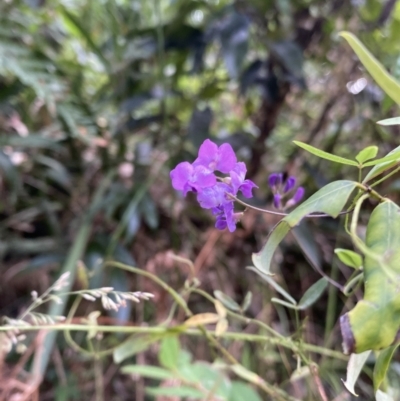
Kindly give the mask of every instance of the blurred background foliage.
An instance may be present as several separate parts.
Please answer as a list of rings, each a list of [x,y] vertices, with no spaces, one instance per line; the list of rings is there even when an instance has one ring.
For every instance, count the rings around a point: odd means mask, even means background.
[[[390,99],[372,82],[348,46],[337,35],[343,28],[356,34],[395,77],[400,77],[400,3],[392,0],[114,0],[4,0],[0,2],[0,314],[15,317],[30,301],[31,290],[42,291],[64,271],[76,272],[74,288],[94,288],[105,285],[121,290],[143,290],[155,293],[155,303],[125,308],[103,320],[156,324],[167,317],[169,304],[167,295],[149,283],[118,270],[104,269],[102,260],[116,260],[148,270],[168,282],[173,288],[181,288],[188,274],[187,266],[170,258],[170,250],[193,261],[196,275],[205,291],[221,290],[240,303],[250,289],[254,299],[248,311],[286,335],[293,333],[293,316],[280,305],[271,306],[270,298],[276,294],[245,268],[277,220],[248,211],[235,234],[214,230],[212,216],[200,209],[190,196],[185,200],[171,189],[169,171],[180,161],[193,160],[202,141],[210,137],[218,143],[230,142],[259,188],[252,202],[255,206],[270,207],[272,198],[266,186],[268,174],[282,170],[297,176],[309,195],[332,179],[357,178],[344,167],[310,157],[292,145],[293,138],[350,158],[365,146],[377,144],[382,156],[398,145],[398,128],[382,129],[374,121],[399,114]],[[277,279],[297,300],[319,276],[312,266],[343,284],[351,273],[332,256],[334,246],[350,246],[336,222],[329,219],[300,226],[293,238],[286,240],[275,260]],[[92,377],[85,360],[70,352],[61,340],[47,368],[40,399],[82,399],[93,390]],[[232,351],[244,365],[303,399],[315,400],[316,394],[307,381],[288,381],[297,364],[287,351],[271,347],[243,344]],[[337,319],[344,307],[344,298],[333,286],[316,306],[303,314],[306,341],[340,350]],[[104,362],[106,399],[143,400],[143,380],[128,381],[111,361]],[[320,374],[330,396],[341,394],[347,400],[340,381],[346,364],[319,358]],[[199,340],[185,344],[197,360],[210,360],[210,352]],[[368,374],[359,383],[364,400],[372,394]],[[191,299],[192,310],[202,312],[210,306]],[[400,181],[395,179],[387,183],[387,192],[399,191]],[[141,364],[153,364],[151,351],[142,357]],[[94,309],[90,303],[79,312],[83,315]],[[400,364],[394,361],[392,374],[399,374]],[[120,341],[119,337],[108,336],[110,344]],[[60,379],[60,362],[64,373]]]

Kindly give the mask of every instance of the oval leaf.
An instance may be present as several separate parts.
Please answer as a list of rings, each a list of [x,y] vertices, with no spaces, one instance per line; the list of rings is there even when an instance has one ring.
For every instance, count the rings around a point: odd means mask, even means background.
[[[398,104],[400,104],[400,83],[392,77],[386,70],[382,64],[377,60],[359,40],[356,36],[348,32],[341,32],[340,35],[347,41],[359,58],[363,65],[386,94]]]
[[[300,310],[304,310],[313,304],[322,294],[326,288],[328,284],[328,281],[324,278],[322,278],[315,283],[306,291],[301,299],[298,304],[298,309]]]
[[[369,146],[359,152],[357,156],[355,157],[357,161],[361,164],[362,164],[368,160],[373,159],[375,158],[378,152],[378,147],[376,146]]]
[[[220,320],[219,320],[217,324],[215,329],[215,333],[216,337],[218,337],[225,333],[228,328],[228,320],[224,318]]]
[[[217,323],[220,318],[221,317],[217,314],[213,313],[203,313],[192,316],[184,322],[184,325],[188,327],[195,327],[203,325],[212,324]]]
[[[144,336],[145,335],[137,335],[135,334],[128,339],[124,342],[114,349],[113,356],[114,361],[116,364],[120,363],[126,359],[137,354],[146,350],[154,343],[160,341],[165,335],[161,334]]]
[[[160,364],[164,367],[168,369],[172,369],[177,367],[179,361],[180,351],[180,345],[177,336],[169,336],[162,339],[159,355],[158,354]]]
[[[268,238],[266,243],[261,251],[252,255],[252,260],[256,268],[266,275],[270,274],[270,267],[273,255],[279,244],[290,230],[292,228],[299,224],[302,219],[309,214],[316,212],[322,212],[328,214],[332,217],[337,217],[344,207],[351,193],[357,185],[354,181],[340,180],[331,183],[322,188],[299,206],[277,224],[272,231]]]
[[[358,302],[354,309],[341,317],[340,322],[343,338],[343,344],[346,351],[359,353],[368,350],[379,350],[391,346],[397,337],[400,325],[400,296],[397,279],[393,280],[390,276],[399,277],[400,273],[400,208],[391,201],[385,201],[376,207],[372,213],[367,226],[366,245],[368,252],[364,260],[364,284],[365,290],[364,299]]]
[[[216,290],[214,292],[215,299],[216,298],[227,308],[233,311],[240,311],[240,307],[232,298],[222,292],[223,291]]]
[[[246,311],[249,307],[251,305],[252,299],[252,292],[250,291],[248,291],[243,301],[241,309],[243,310],[241,311]]]
[[[358,163],[350,159],[348,159],[328,153],[312,146],[299,141],[293,141],[296,145],[304,149],[310,153],[315,155],[321,158],[332,161],[338,163],[347,165],[358,166]]]
[[[360,269],[361,268],[363,263],[361,255],[360,255],[353,251],[339,248],[336,248],[334,252],[342,263],[348,266],[356,269]]]
[[[371,352],[372,351],[367,351],[360,354],[352,354],[349,359],[347,367],[347,372],[346,381],[342,381],[349,392],[355,396],[357,396],[354,387],[357,380],[361,372],[363,367]]]

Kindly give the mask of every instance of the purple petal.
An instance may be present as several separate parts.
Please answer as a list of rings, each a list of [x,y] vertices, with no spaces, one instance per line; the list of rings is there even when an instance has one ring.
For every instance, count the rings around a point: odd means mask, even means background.
[[[281,185],[282,181],[282,173],[274,173],[270,175],[268,180],[269,184],[270,187],[273,188],[277,186]]]
[[[237,159],[233,149],[230,144],[226,143],[220,146],[218,152],[218,157],[217,157],[215,169],[223,173],[229,173],[235,166]]]
[[[174,189],[183,191],[185,186],[188,182],[191,176],[193,171],[193,167],[190,163],[186,162],[182,162],[177,165],[175,169],[173,169],[170,173],[170,177],[172,181],[172,185]]]
[[[305,191],[303,187],[298,187],[292,199],[297,203],[300,202],[304,195]]]
[[[285,183],[284,189],[284,193],[286,193],[292,190],[294,187],[296,183],[296,178],[292,176],[289,176]]]
[[[214,162],[215,164],[215,159],[217,158],[218,154],[218,146],[210,140],[206,139],[200,147],[198,153],[198,157],[193,164],[194,166],[201,165],[211,169],[211,170],[215,170],[215,166],[209,166]]]
[[[239,189],[242,193],[244,197],[248,198],[252,198],[253,197],[252,193],[252,189],[254,188],[258,188],[258,187],[255,183],[250,180],[245,180],[242,185],[240,185]]]
[[[304,191],[305,192],[303,187],[298,187],[293,197],[286,202],[285,208],[289,208],[295,205],[299,202],[300,202],[304,195]]]
[[[281,209],[281,195],[279,194],[275,194],[273,200],[274,207],[277,209]]]
[[[217,181],[215,176],[210,170],[203,166],[195,166],[192,175],[192,177],[191,182],[196,185],[194,185],[196,189],[200,189],[208,187],[215,185]]]
[[[221,216],[218,216],[216,220],[215,227],[216,228],[220,230],[224,230],[227,226],[227,223],[225,218]]]
[[[226,220],[227,226],[230,232],[234,232],[236,228],[236,220],[233,212],[234,210],[234,206],[233,202],[228,202],[223,205],[223,207]]]
[[[208,187],[200,190],[197,196],[197,199],[201,207],[207,209],[215,208],[227,201],[225,193],[231,188],[229,186],[223,183],[218,183],[212,187]]]

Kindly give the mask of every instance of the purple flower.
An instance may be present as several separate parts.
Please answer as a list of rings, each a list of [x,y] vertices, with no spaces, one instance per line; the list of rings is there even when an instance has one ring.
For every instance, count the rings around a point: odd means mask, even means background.
[[[229,173],[234,167],[237,160],[236,156],[230,144],[227,143],[223,144],[219,147],[214,143],[210,139],[206,139],[200,147],[198,155],[198,158],[194,161],[193,166],[201,165],[212,171],[217,170],[223,173]]]
[[[292,176],[289,176],[285,182],[285,185],[283,191],[285,193],[290,192],[294,187],[296,183],[296,178]]]
[[[197,199],[201,207],[205,209],[211,209],[219,206],[227,202],[234,202],[226,196],[226,192],[233,193],[232,189],[227,183],[219,182],[214,185],[215,186],[204,188],[197,194]]]
[[[212,213],[216,216],[216,221],[215,228],[222,230],[228,228],[230,232],[234,232],[236,228],[236,221],[237,223],[236,215],[234,212],[234,205],[232,200],[223,204],[217,207],[212,209]]]
[[[197,199],[201,207],[207,209],[211,209],[212,213],[216,216],[216,228],[221,229],[228,228],[232,233],[236,228],[236,224],[240,217],[241,213],[234,213],[234,202],[229,196],[229,194],[236,196],[239,191],[247,198],[252,198],[252,189],[258,187],[250,180],[246,180],[245,177],[247,170],[245,164],[241,162],[237,162],[236,156],[232,148],[229,144],[223,144],[219,147],[207,138],[200,147],[198,156],[194,163],[183,162],[179,164],[171,171],[170,175],[172,182],[172,186],[177,190],[181,190],[186,197],[187,192],[192,191],[197,192]],[[229,174],[229,177],[216,177],[213,171],[218,171],[225,174]]]
[[[288,208],[293,206],[300,202],[304,195],[305,191],[303,187],[298,187],[293,197],[289,200],[287,202],[285,206],[285,208]]]
[[[182,162],[177,165],[175,169],[170,172],[170,176],[172,181],[172,185],[174,189],[183,191],[184,197],[190,191],[195,191],[197,192],[204,188],[210,187],[216,184],[216,178],[214,174],[204,166],[194,166],[187,162]]]
[[[242,162],[238,162],[230,173],[231,182],[230,183],[233,189],[233,193],[235,194],[239,191],[241,191],[243,195],[247,198],[252,198],[252,188],[258,188],[256,184],[255,184],[250,180],[246,180],[245,177],[247,170],[245,164]]]
[[[270,175],[268,181],[270,186],[272,190],[273,189],[281,185],[282,184],[283,174],[281,173],[274,173]]]

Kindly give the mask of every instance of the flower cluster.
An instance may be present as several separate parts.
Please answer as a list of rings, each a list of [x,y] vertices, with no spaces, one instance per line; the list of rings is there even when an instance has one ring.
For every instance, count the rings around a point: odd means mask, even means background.
[[[300,202],[304,195],[304,187],[298,187],[294,193],[294,195],[293,191],[296,185],[296,178],[292,176],[288,176],[283,173],[274,173],[269,176],[269,185],[274,195],[273,202],[275,208],[280,210],[284,210],[295,205]],[[292,193],[293,195],[290,199],[286,201],[285,206],[282,203],[284,199],[291,195]]]
[[[182,191],[185,197],[190,190],[197,194],[197,199],[202,208],[211,210],[216,219],[215,227],[222,230],[227,227],[232,233],[236,228],[236,224],[242,214],[234,212],[233,200],[228,194],[235,196],[240,192],[247,198],[252,198],[252,189],[257,187],[252,181],[245,179],[247,170],[244,162],[238,162],[235,154],[231,146],[226,143],[218,146],[207,138],[200,147],[197,159],[191,164],[187,162],[180,163],[171,171],[170,175],[174,189]],[[221,177],[215,175],[216,171],[226,175]]]

